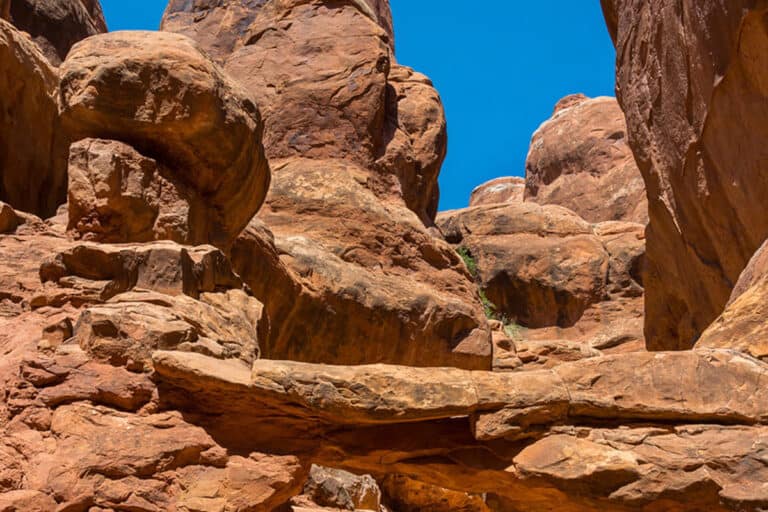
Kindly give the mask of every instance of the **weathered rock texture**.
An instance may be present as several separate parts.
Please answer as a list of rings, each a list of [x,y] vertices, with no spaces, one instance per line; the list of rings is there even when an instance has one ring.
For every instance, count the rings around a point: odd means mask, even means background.
[[[764,243],[750,261],[738,281],[724,311],[704,332],[695,346],[699,347],[728,348],[739,350],[757,358],[764,359],[768,356],[768,333],[766,329],[766,299],[768,295],[768,252]]]
[[[465,253],[469,263],[475,267],[478,284],[498,316],[529,328],[570,328],[579,322],[589,309],[609,300],[631,300],[642,296],[642,280],[639,272],[644,254],[643,227],[636,224],[615,222],[591,225],[569,210],[556,206],[541,206],[531,203],[514,203],[475,207],[441,214],[438,223],[446,239]]]
[[[644,183],[628,145],[624,115],[614,98],[602,97],[590,99],[581,94],[564,98],[558,103],[554,115],[534,133],[526,164],[525,199],[541,204],[555,204],[571,209],[586,220],[592,222],[619,220],[646,224],[648,217]]]
[[[490,181],[481,185],[473,190],[470,199],[469,207],[480,206],[489,204],[522,202],[524,200],[525,188],[525,179],[518,177],[502,177]]]
[[[603,0],[603,5],[618,53],[617,94],[628,121],[629,141],[648,188],[649,209],[646,335],[650,349],[688,349],[722,311],[739,276],[749,260],[768,235],[768,220],[763,213],[768,186],[763,170],[766,130],[765,117],[766,93],[764,67],[766,36],[764,23],[765,5],[751,0],[731,2],[707,1],[665,1]]]
[[[267,204],[259,216],[275,233],[274,238],[255,221],[233,246],[233,262],[256,296],[265,302],[273,329],[264,353],[267,358],[348,364],[383,362],[421,366],[456,366],[474,369],[490,368],[491,352],[489,331],[474,288],[453,248],[430,235],[416,215],[401,203],[381,201],[364,186],[367,171],[341,161],[289,160],[275,167],[275,177]]]
[[[426,77],[394,62],[388,2],[344,1],[339,2],[286,0],[259,2],[247,9],[242,3],[227,2],[201,7],[173,2],[166,12],[162,28],[188,34],[225,64],[225,71],[244,85],[257,103],[264,119],[264,144],[274,175],[267,202],[253,228],[244,232],[232,250],[235,264],[257,297],[265,303],[273,328],[263,349],[266,357],[343,364],[382,362],[423,366],[456,366],[477,369],[491,366],[490,332],[472,284],[451,248],[433,237],[427,227],[435,217],[439,193],[436,179],[446,151],[446,122],[439,95]],[[261,257],[270,262],[272,271],[257,262]]]
[[[550,371],[499,374],[446,369],[421,369],[385,366],[341,367],[270,361],[255,362],[251,370],[191,353],[157,352],[152,359],[162,380],[181,389],[197,389],[195,404],[169,388],[163,394],[177,406],[249,423],[247,409],[271,410],[280,421],[311,422],[314,436],[324,437],[322,449],[307,438],[303,449],[291,441],[294,450],[308,450],[315,462],[375,476],[403,472],[426,484],[468,492],[497,494],[495,510],[588,510],[600,507],[616,510],[697,510],[707,506],[717,510],[750,509],[765,500],[755,486],[761,477],[759,447],[765,434],[766,397],[759,383],[765,377],[766,365],[730,352],[704,351],[682,353],[630,354],[565,364]],[[279,428],[257,442],[276,446],[287,441]],[[386,436],[390,456],[381,458],[382,436]],[[239,396],[239,403],[223,400],[226,396]],[[208,428],[219,431],[227,427],[210,423]],[[618,430],[609,425],[628,425]]]
[[[59,127],[57,100],[57,76],[53,69],[30,39],[7,22],[0,20],[0,124],[0,199],[21,210],[45,216],[53,215],[57,207],[66,200],[66,175],[68,142]]]
[[[20,29],[28,33],[53,65],[57,66],[63,61],[74,44],[88,37],[108,31],[99,0],[8,0],[6,8],[9,15],[9,20]]]
[[[182,184],[206,199],[208,210],[195,213],[196,205],[190,205],[190,217],[199,216],[191,224],[185,243],[208,243],[227,248],[262,204],[269,186],[270,174],[261,142],[262,122],[257,108],[248,94],[216,65],[188,38],[175,34],[143,32],[118,32],[93,37],[76,45],[62,65],[60,90],[62,119],[75,138],[96,137],[124,142],[138,151],[141,155],[130,154],[129,160],[143,160],[144,165],[153,165],[146,160],[151,158],[169,170],[165,173],[159,168],[156,174],[170,175],[173,182]],[[132,164],[118,161],[104,163],[101,167],[118,167]],[[142,241],[145,236],[121,241]],[[99,215],[92,207],[88,214]],[[81,165],[75,152],[75,165]],[[88,173],[94,176],[95,169],[88,169]]]

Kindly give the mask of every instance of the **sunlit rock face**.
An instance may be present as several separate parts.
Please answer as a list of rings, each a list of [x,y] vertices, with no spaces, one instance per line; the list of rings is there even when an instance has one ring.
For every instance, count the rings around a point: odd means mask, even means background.
[[[591,217],[563,206],[524,200],[521,180],[502,179],[476,190],[472,208],[436,215],[438,173],[446,148],[446,122],[439,96],[427,77],[394,62],[390,9],[386,1],[341,0],[171,1],[162,32],[98,33],[73,45],[57,72],[31,37],[9,23],[13,4],[0,3],[0,215],[0,511],[60,512],[185,511],[551,512],[621,511],[678,512],[762,510],[767,504],[768,374],[760,325],[765,303],[765,250],[757,252],[738,280],[727,308],[691,351],[647,352],[642,338],[645,224]],[[595,163],[603,179],[627,156],[621,137],[611,135],[614,116],[584,114],[590,100],[615,113],[615,103],[568,96],[534,139],[533,163],[574,194],[543,194],[565,204],[598,178],[581,169]],[[609,217],[630,203],[605,200]],[[580,112],[563,134],[549,128]],[[95,17],[97,2],[77,4]]]
[[[722,312],[744,267],[768,235],[768,219],[762,214],[768,185],[764,172],[766,122],[765,54],[766,34],[764,22],[765,8],[760,2],[746,0],[731,2],[705,1],[692,2],[608,0],[602,2],[617,49],[617,94],[627,118],[629,141],[648,190],[650,221],[648,232],[648,265],[646,281],[646,331],[649,349],[690,349],[709,324]]]

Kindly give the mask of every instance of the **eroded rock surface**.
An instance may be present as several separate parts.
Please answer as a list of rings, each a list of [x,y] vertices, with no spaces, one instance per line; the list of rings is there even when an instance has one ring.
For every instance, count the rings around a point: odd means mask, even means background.
[[[58,206],[66,200],[67,162],[68,141],[59,126],[57,94],[58,79],[54,70],[29,37],[15,28],[9,23],[0,19],[0,123],[0,199],[21,210],[43,216],[50,216],[54,214]]]
[[[714,319],[722,312],[744,267],[768,235],[768,222],[762,212],[768,186],[763,172],[766,96],[764,67],[766,35],[763,19],[766,6],[750,0],[732,2],[604,0],[604,10],[617,47],[617,95],[628,122],[629,141],[648,190],[649,210],[646,332],[650,349],[689,349]]]
[[[63,61],[74,44],[90,36],[107,32],[107,27],[99,0],[8,0],[8,19],[20,29],[28,33],[53,65],[57,66]]]
[[[645,186],[628,144],[624,115],[614,98],[602,97],[591,99],[580,94],[560,100],[552,118],[541,125],[533,136],[526,164],[525,200],[543,204],[554,204],[569,208],[589,222],[624,221],[646,224],[648,219]]]
[[[62,119],[76,138],[96,137],[124,142],[146,157],[153,159],[170,170],[174,179],[205,197],[209,210],[201,214],[210,223],[193,243],[204,242],[198,239],[205,235],[205,242],[224,247],[230,244],[262,204],[269,186],[270,174],[261,142],[262,120],[250,95],[220,69],[188,38],[176,34],[144,32],[118,32],[92,37],[76,45],[62,65],[60,90]],[[159,88],[154,84],[161,76],[164,86]]]
[[[525,178],[515,177],[504,177],[497,178],[481,185],[473,190],[470,199],[469,207],[501,203],[510,203],[521,202],[524,200],[525,188]]]

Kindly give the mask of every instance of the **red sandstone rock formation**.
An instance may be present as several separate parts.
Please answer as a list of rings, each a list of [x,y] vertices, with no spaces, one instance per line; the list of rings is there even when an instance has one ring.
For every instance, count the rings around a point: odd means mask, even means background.
[[[93,35],[106,32],[107,28],[99,0],[6,0],[7,17],[13,24],[30,35],[53,65],[57,66],[65,59],[70,49],[75,43]],[[4,10],[0,5],[0,13]]]
[[[766,36],[763,21],[766,6],[751,0],[723,2],[709,0],[674,2],[669,1],[603,0],[607,21],[617,46],[617,97],[627,117],[629,140],[648,190],[650,219],[648,234],[648,269],[646,283],[646,333],[650,349],[689,349],[712,321],[722,312],[744,267],[768,235],[768,219],[763,213],[768,184],[763,172],[766,146],[764,67]]]
[[[501,203],[514,203],[524,201],[525,183],[525,179],[517,177],[502,177],[490,181],[479,186],[472,191],[469,206],[478,206]]]
[[[580,95],[563,98],[557,105],[553,117],[547,121],[534,133],[526,165],[525,200],[543,204],[554,204],[569,208],[589,222],[619,220],[646,224],[648,219],[644,184],[626,140],[626,128],[624,116],[615,99],[605,97],[590,99]]]
[[[269,511],[316,512],[326,510],[532,512],[760,510],[766,507],[768,420],[767,372],[759,326],[764,309],[765,251],[757,253],[737,284],[729,308],[693,352],[638,352],[644,226],[622,221],[591,223],[563,207],[497,199],[439,218],[449,243],[465,247],[465,260],[430,226],[437,200],[436,176],[445,151],[445,121],[438,95],[425,77],[392,62],[391,16],[384,0],[244,0],[169,4],[165,25],[193,36],[236,76],[215,65],[189,38],[173,34],[127,33],[93,37],[75,46],[57,77],[27,36],[0,20],[0,72],[0,149],[21,143],[14,126],[23,126],[27,137],[55,134],[59,106],[72,143],[68,179],[47,145],[0,160],[0,422],[0,511]],[[472,271],[502,312],[537,329],[485,319]],[[563,116],[581,100],[572,98],[558,107]],[[268,156],[275,179],[267,196]],[[301,56],[320,53],[324,58],[301,64]],[[491,371],[490,328],[497,346]],[[285,43],[282,53],[266,44],[272,39]]]

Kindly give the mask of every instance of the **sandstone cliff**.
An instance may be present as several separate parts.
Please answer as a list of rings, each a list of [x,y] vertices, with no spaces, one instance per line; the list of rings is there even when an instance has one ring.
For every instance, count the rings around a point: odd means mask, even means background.
[[[57,2],[0,0],[0,391],[0,511],[59,512],[315,512],[327,511],[408,512],[757,511],[767,508],[768,368],[763,333],[767,254],[756,231],[732,233],[749,241],[728,287],[713,287],[696,262],[685,270],[697,283],[659,281],[659,197],[650,195],[654,266],[646,273],[644,199],[625,141],[623,121],[611,99],[566,98],[533,138],[525,198],[521,179],[499,179],[474,191],[471,208],[437,215],[438,175],[446,150],[447,123],[439,95],[427,77],[395,62],[392,17],[386,0],[272,0],[170,1],[161,32],[106,32],[98,0]],[[646,352],[641,324],[680,325],[651,304],[671,288],[692,299],[695,292],[727,292],[721,304],[705,295],[703,310],[689,309],[702,329],[719,314],[693,351]],[[626,72],[620,97],[628,112],[629,138],[650,191],[657,172],[642,156],[669,157],[642,135],[675,128],[680,114],[662,100],[658,119],[640,118],[634,110],[646,92],[639,71]],[[643,42],[679,13],[663,2],[617,2],[605,7],[620,46],[635,37]],[[759,85],[759,29],[747,8],[742,32],[745,61],[728,75],[712,122],[731,123],[747,81]],[[736,26],[734,10],[706,1],[686,23],[715,23],[713,45]],[[677,337],[662,338],[652,329],[652,347],[682,348]],[[678,210],[692,233],[707,232],[709,225]],[[677,58],[683,51],[663,42],[651,49]],[[714,156],[730,154],[725,139],[708,147]],[[675,252],[671,273],[691,262]],[[685,45],[685,53],[705,56],[706,49]],[[760,102],[742,117],[754,122]],[[732,177],[707,167],[723,183]]]

